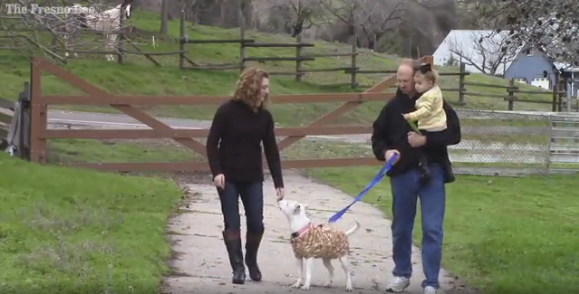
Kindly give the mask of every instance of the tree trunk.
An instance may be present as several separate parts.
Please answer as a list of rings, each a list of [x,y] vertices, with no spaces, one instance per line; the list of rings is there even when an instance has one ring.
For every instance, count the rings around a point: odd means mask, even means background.
[[[166,35],[167,33],[168,13],[168,1],[166,0],[162,0],[161,9],[161,19],[160,34]]]

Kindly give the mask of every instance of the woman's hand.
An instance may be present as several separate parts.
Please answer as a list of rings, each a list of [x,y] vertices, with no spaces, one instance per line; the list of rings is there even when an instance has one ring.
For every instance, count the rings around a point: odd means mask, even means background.
[[[214,177],[213,181],[215,186],[219,188],[224,189],[225,183],[225,179],[223,174],[218,174],[218,175]]]
[[[277,201],[279,201],[283,200],[284,196],[284,188],[276,188]]]

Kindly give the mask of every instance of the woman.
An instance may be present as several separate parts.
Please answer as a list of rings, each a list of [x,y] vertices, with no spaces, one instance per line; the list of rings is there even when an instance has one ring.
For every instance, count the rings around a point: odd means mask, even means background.
[[[253,281],[260,281],[262,277],[257,261],[258,249],[264,232],[263,215],[263,173],[261,143],[263,142],[264,151],[273,180],[278,200],[283,199],[284,193],[280,157],[274,131],[274,121],[272,115],[266,108],[269,92],[269,75],[263,70],[255,68],[248,68],[240,76],[233,98],[220,106],[216,112],[207,139],[207,154],[210,167],[219,196],[224,220],[223,236],[233,272],[232,283],[243,284],[245,280],[245,269],[241,244],[239,204],[238,198],[241,198],[245,210],[247,224],[245,265],[247,265],[250,277]]]

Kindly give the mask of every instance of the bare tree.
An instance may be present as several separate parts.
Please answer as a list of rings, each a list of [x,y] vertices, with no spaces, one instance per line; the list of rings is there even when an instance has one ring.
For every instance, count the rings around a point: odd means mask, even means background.
[[[485,17],[480,17],[479,12],[483,7],[487,5],[486,0],[462,0],[455,2],[458,12],[456,16],[460,25],[460,29],[485,30],[492,30],[494,27],[494,21]]]
[[[566,63],[570,66],[579,66],[579,11],[577,0],[553,0],[549,1],[537,0],[479,0],[483,3],[477,9],[480,14],[487,19],[492,21],[496,34],[506,31],[509,35],[510,42],[509,47],[515,48],[522,47],[526,50],[538,49],[542,51],[554,61]]]
[[[321,0],[321,3],[325,9],[327,11],[334,17],[341,22],[349,27],[350,33],[353,33],[356,28],[362,23],[365,23],[368,19],[368,14],[361,18],[364,14],[360,12],[362,6],[365,5],[371,6],[364,2],[368,1],[370,0]]]
[[[510,41],[507,34],[493,34],[492,31],[475,31],[463,38],[450,40],[449,48],[452,54],[457,55],[451,57],[461,60],[465,65],[474,67],[482,73],[491,75],[495,75],[500,70],[505,68],[507,64],[513,60],[520,49],[516,47],[509,46]]]
[[[360,8],[356,13],[359,20],[366,20],[360,22],[359,25],[367,39],[369,47],[376,51],[379,39],[383,37],[384,35],[393,31],[400,25],[407,7],[407,2],[395,0],[383,1],[370,1],[366,0],[361,3]]]
[[[305,30],[310,28],[315,25],[320,24],[323,20],[323,12],[320,0],[282,0],[280,1],[270,0],[266,2],[271,6],[269,8],[270,18],[278,18],[282,20],[285,31],[290,32],[293,37],[300,35]]]
[[[116,5],[111,8],[95,2],[89,2],[87,6],[67,6],[66,1],[58,0],[44,0],[40,6],[36,1],[16,0],[14,1],[0,1],[2,9],[0,15],[0,30],[4,31],[4,35],[0,41],[4,41],[4,48],[26,56],[32,56],[40,50],[46,57],[59,62],[66,62],[68,57],[66,53],[68,49],[93,51],[116,45],[111,42],[116,40],[116,34],[124,28],[117,26],[118,20],[107,20],[112,15],[121,15],[105,12],[114,10]],[[92,31],[92,33],[85,34],[80,38],[72,38],[83,31]],[[126,5],[127,2],[119,1],[120,4]],[[99,24],[92,26],[87,23]],[[115,34],[115,38],[110,37]]]

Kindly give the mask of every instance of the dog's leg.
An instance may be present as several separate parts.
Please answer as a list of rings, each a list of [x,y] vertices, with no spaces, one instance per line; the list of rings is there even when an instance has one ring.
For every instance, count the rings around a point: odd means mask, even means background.
[[[296,258],[296,263],[298,271],[298,278],[296,282],[292,286],[292,287],[297,288],[301,287],[303,278],[303,259],[301,258]]]
[[[323,259],[323,263],[326,268],[327,268],[329,275],[328,281],[325,285],[324,283],[324,287],[330,287],[333,282],[334,272],[334,268],[331,263],[331,259]]]
[[[344,257],[340,257],[339,260],[345,273],[346,277],[346,291],[353,291],[352,283],[351,278],[351,273],[349,269],[348,258],[347,256],[342,256]]]
[[[312,272],[312,269],[314,258],[310,257],[312,258],[307,258],[305,261],[305,274],[304,285],[300,288],[303,290],[309,290],[310,288]]]

